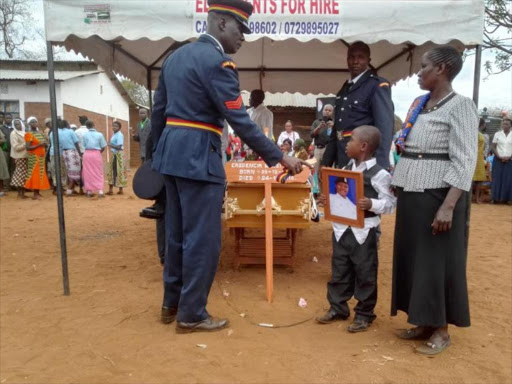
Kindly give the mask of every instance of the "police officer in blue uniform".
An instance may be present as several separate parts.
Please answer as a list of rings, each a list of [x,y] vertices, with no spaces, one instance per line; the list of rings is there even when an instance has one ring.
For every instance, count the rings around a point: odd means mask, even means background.
[[[339,168],[345,167],[350,160],[345,152],[346,145],[350,139],[352,131],[359,126],[366,125],[376,126],[379,130],[381,135],[381,143],[376,153],[377,163],[386,170],[390,167],[389,158],[394,126],[394,107],[392,102],[389,82],[373,73],[369,67],[370,59],[370,49],[368,45],[360,41],[354,43],[349,47],[347,55],[347,65],[352,79],[346,82],[336,96],[335,111],[335,123],[330,142],[327,146],[322,162],[322,166],[330,166],[334,164]]]
[[[169,56],[164,62],[156,92],[152,120],[153,139],[157,144],[153,159],[153,169],[164,175],[166,190],[166,225],[167,247],[164,269],[164,295],[161,320],[165,323],[170,323],[177,317],[176,333],[186,333],[196,331],[216,331],[228,326],[228,320],[211,317],[206,310],[207,299],[217,268],[221,242],[221,210],[225,186],[225,172],[222,164],[221,139],[224,120],[228,122],[238,135],[270,166],[280,163],[294,174],[302,170],[303,162],[295,158],[283,155],[274,143],[267,138],[248,116],[240,94],[237,66],[227,54],[233,54],[240,48],[244,40],[244,33],[249,33],[248,20],[253,8],[251,4],[242,0],[209,0],[208,29],[196,42],[185,45]]]

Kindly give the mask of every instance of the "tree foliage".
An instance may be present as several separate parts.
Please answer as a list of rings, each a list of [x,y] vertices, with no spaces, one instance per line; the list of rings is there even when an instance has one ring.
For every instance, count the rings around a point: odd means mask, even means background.
[[[31,14],[28,0],[0,0],[0,24],[1,32],[0,41],[2,49],[8,58],[14,58],[17,53],[20,53],[24,56],[25,51],[23,50],[26,40],[32,36],[27,25],[29,23]]]
[[[496,74],[512,69],[512,2],[509,0],[486,0],[483,49],[493,50],[494,56],[494,62],[488,61],[484,63],[484,67],[489,74]]]
[[[38,1],[36,0],[0,0],[0,57],[6,57],[10,59],[37,60],[46,60],[47,56],[46,40],[43,27],[37,24],[34,18],[34,7]],[[64,48],[54,47],[54,58],[58,59],[64,51]]]

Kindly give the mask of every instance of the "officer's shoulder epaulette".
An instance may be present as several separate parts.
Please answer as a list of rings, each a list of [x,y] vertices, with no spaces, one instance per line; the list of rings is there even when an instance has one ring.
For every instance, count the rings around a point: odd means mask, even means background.
[[[226,59],[222,61],[221,66],[224,68],[229,68],[235,70],[237,69],[236,63],[230,59]]]
[[[390,87],[390,83],[385,79],[375,74],[371,74],[370,77],[372,79],[377,82],[378,82],[378,87]]]

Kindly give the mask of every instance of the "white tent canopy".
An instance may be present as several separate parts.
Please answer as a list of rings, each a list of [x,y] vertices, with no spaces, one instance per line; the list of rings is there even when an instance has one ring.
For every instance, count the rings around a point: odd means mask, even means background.
[[[253,34],[245,36],[247,41],[239,52],[233,56],[239,69],[242,90],[261,88],[269,92],[336,93],[348,75],[346,67],[347,45],[359,39],[368,43],[372,51],[372,65],[379,75],[394,83],[418,71],[421,55],[435,44],[452,44],[461,50],[482,43],[484,0],[280,0],[252,0],[256,10],[250,20]],[[151,88],[155,88],[162,63],[167,55],[183,44],[195,39],[204,31],[206,18],[206,0],[161,0],[141,1],[105,0],[97,3],[81,0],[45,0],[45,23],[47,40],[83,54],[102,66]]]

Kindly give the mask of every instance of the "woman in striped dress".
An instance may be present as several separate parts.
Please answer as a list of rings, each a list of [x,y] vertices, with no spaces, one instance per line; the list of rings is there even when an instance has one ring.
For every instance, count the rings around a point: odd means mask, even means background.
[[[396,188],[398,197],[395,228],[391,314],[396,315],[399,310],[408,314],[407,322],[416,326],[400,333],[399,338],[425,340],[424,344],[416,348],[416,352],[428,355],[438,354],[448,347],[451,341],[448,331],[448,323],[460,327],[470,327],[470,320],[466,272],[469,196],[477,158],[478,112],[472,100],[455,93],[451,84],[463,65],[461,54],[452,46],[441,46],[428,51],[423,57],[418,75],[420,87],[430,92],[416,99],[410,109],[397,144],[401,152],[401,158],[395,169],[392,183]]]

